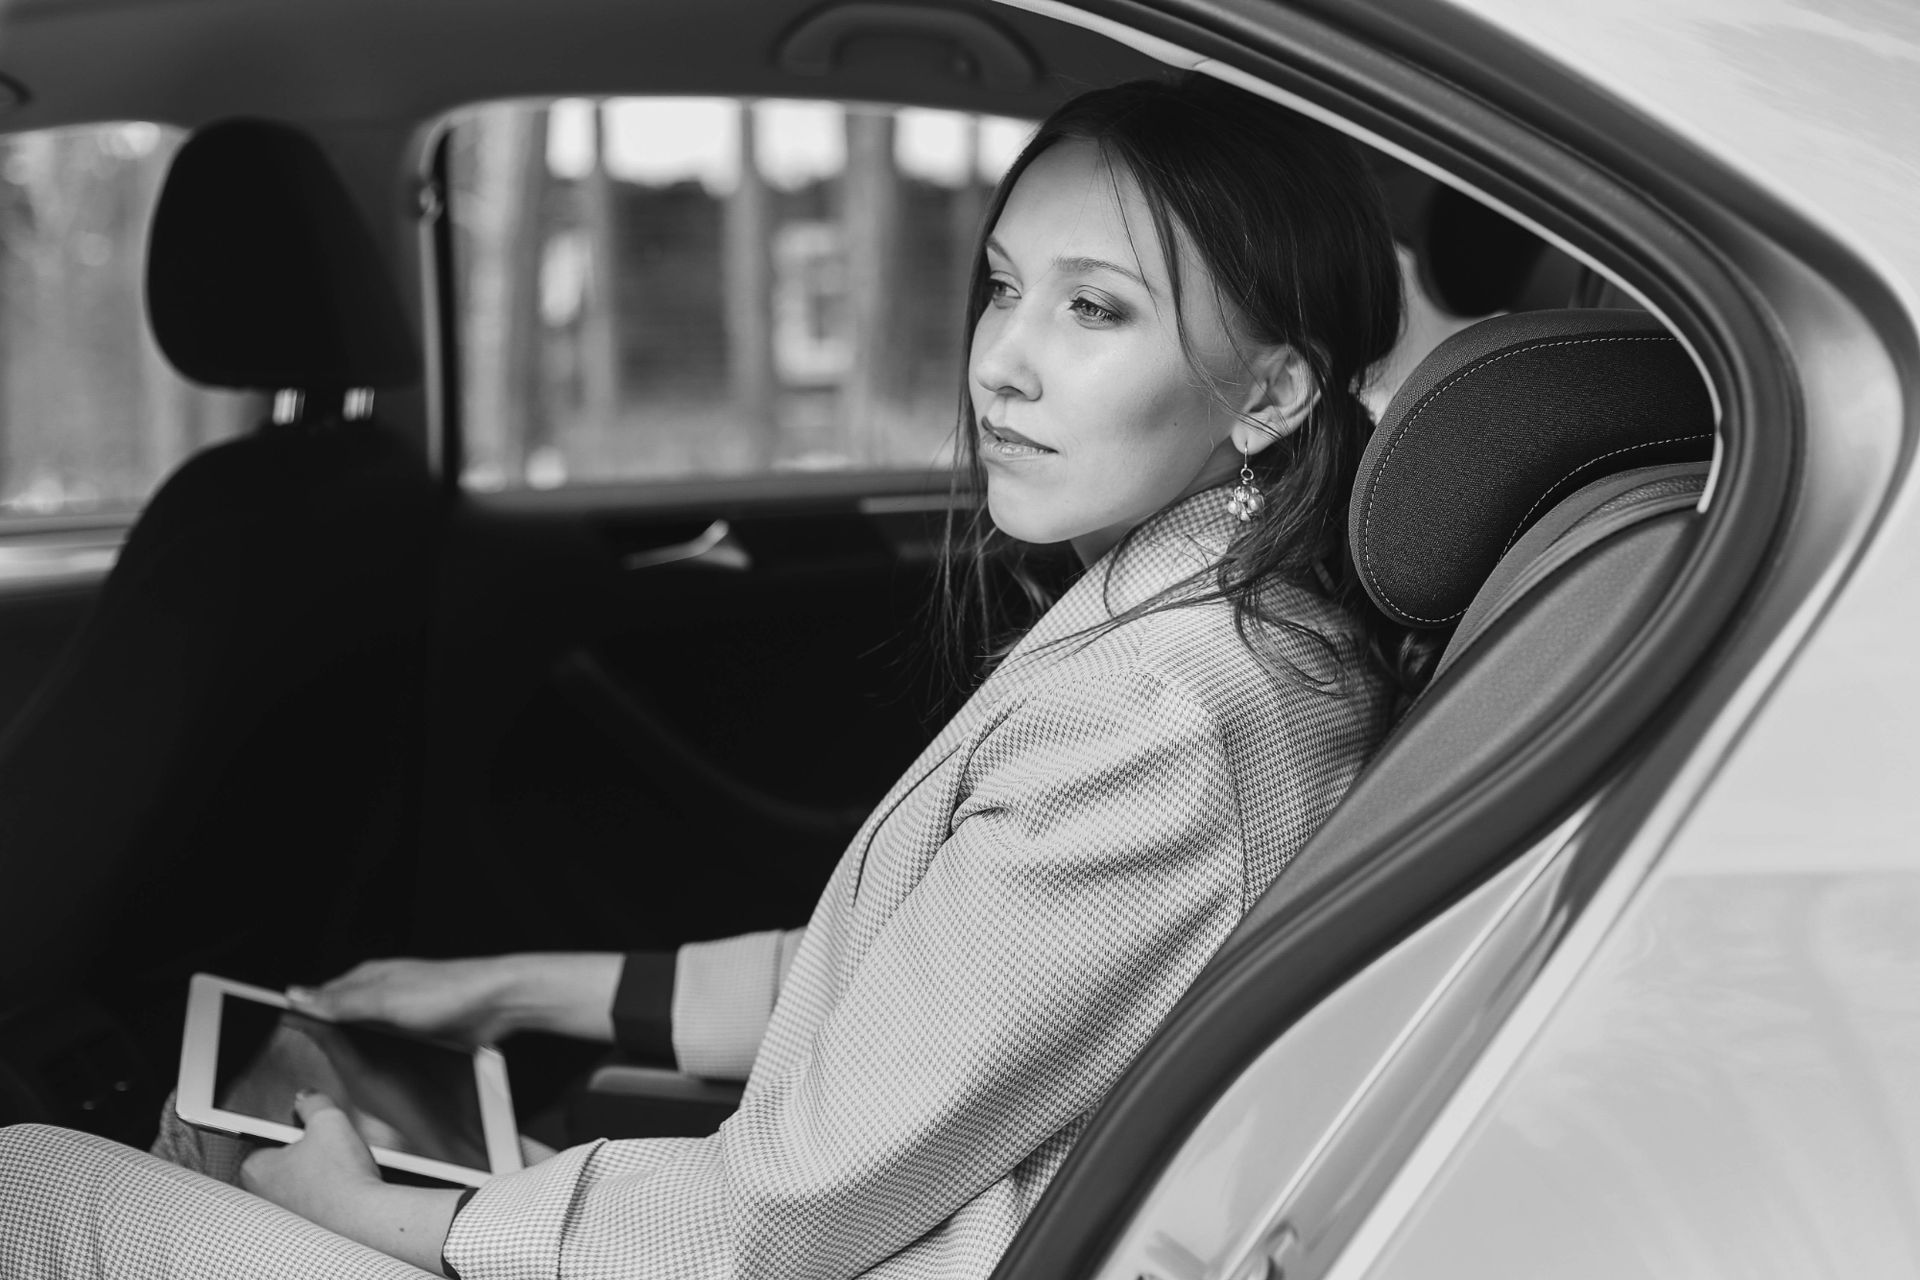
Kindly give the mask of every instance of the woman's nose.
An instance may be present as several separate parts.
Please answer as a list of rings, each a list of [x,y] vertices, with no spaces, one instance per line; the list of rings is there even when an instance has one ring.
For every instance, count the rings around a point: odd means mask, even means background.
[[[1039,394],[1038,378],[1024,342],[1017,307],[1004,311],[990,309],[984,313],[976,327],[970,361],[972,378],[978,387],[993,395],[1009,395],[1031,399]]]

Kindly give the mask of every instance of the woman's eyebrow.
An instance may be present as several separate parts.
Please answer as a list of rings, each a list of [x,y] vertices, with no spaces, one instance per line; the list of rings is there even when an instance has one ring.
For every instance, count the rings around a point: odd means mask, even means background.
[[[1080,273],[1102,270],[1114,272],[1137,283],[1152,293],[1154,288],[1136,271],[1109,260],[1088,256],[1072,256],[1055,259],[1055,267],[1068,273]],[[996,238],[988,237],[984,242],[984,250],[1011,262],[1011,256]]]
[[[1153,287],[1137,272],[1112,261],[1091,257],[1076,256],[1056,259],[1055,266],[1069,273],[1080,273],[1103,270],[1119,274],[1137,283],[1151,293]]]

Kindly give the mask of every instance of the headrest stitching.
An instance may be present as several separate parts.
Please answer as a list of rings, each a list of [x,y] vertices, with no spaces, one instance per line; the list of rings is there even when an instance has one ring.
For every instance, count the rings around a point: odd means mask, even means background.
[[[1534,342],[1493,355],[1463,369],[1429,392],[1392,438],[1368,489],[1362,523],[1363,542],[1370,546],[1371,520],[1374,494],[1383,484],[1386,470],[1399,443],[1410,435],[1415,424],[1428,407],[1444,392],[1460,381],[1512,356],[1555,347],[1613,342],[1672,342],[1674,338],[1666,334],[1646,334],[1556,339],[1549,342]],[[1466,606],[1441,618],[1426,618],[1411,613],[1396,602],[1379,581],[1372,568],[1370,554],[1361,557],[1369,579],[1379,596],[1403,617],[1411,621],[1435,625],[1455,620],[1466,612]]]
[[[1655,448],[1667,445],[1711,438],[1712,432],[1706,432],[1625,446],[1593,458],[1572,469],[1547,489],[1516,525],[1502,549],[1502,556],[1510,551],[1542,503],[1571,478],[1587,468],[1611,457],[1641,449]]]

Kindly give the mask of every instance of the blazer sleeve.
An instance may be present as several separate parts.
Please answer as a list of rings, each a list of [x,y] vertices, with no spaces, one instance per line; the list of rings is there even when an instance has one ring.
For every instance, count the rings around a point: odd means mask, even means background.
[[[680,1071],[713,1079],[745,1080],[749,1075],[784,980],[804,935],[803,929],[754,933],[720,940],[682,945],[678,952],[673,986],[671,1022],[674,1055]]]
[[[999,715],[965,758],[947,835],[922,877],[879,927],[794,1065],[756,1080],[740,1110],[712,1138],[606,1142],[572,1149],[531,1170],[489,1182],[456,1221],[445,1254],[467,1280],[545,1280],[549,1277],[851,1277],[881,1267],[887,1276],[986,1276],[1031,1203],[1026,1192],[1008,1193],[1009,1174],[1097,1103],[1238,920],[1244,871],[1236,794],[1215,720],[1189,695],[1148,674],[1113,673],[1045,689]]]

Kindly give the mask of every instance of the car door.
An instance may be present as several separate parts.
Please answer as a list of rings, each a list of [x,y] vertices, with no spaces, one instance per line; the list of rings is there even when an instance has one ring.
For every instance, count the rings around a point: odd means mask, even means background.
[[[430,748],[414,941],[434,954],[536,947],[640,948],[804,922],[833,864],[864,815],[931,736],[955,691],[935,680],[927,608],[953,490],[948,452],[960,377],[959,300],[988,183],[1027,126],[951,112],[709,98],[518,103],[473,109],[452,121],[441,150],[448,359],[444,449],[459,490],[442,549],[429,705]]]

